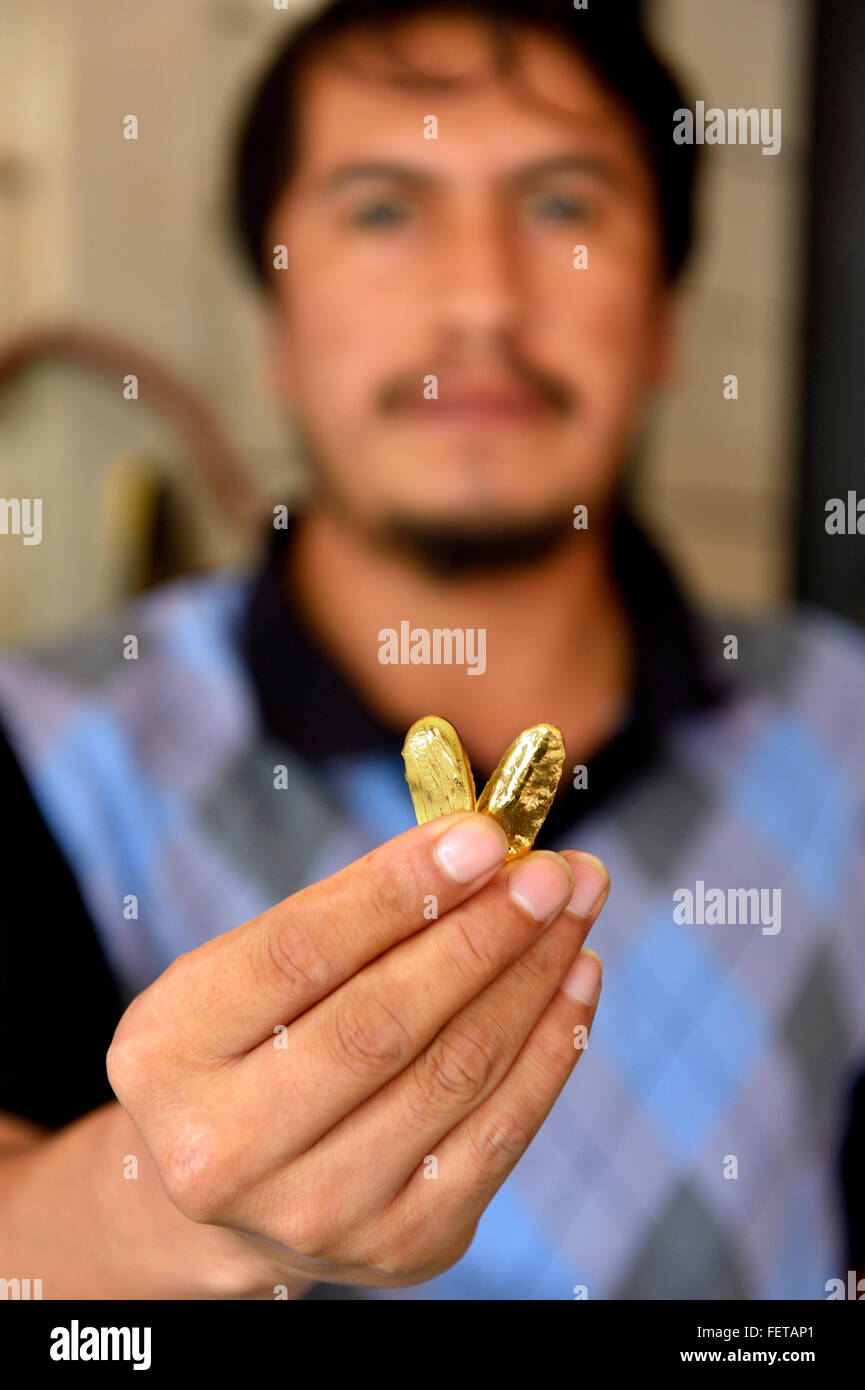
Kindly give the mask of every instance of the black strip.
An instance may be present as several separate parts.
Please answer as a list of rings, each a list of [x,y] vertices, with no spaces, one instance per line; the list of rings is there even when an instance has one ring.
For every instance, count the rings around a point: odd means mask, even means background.
[[[852,1270],[860,1271],[865,1278],[865,1070],[851,1091],[848,1124],[842,1149],[841,1168],[847,1226],[847,1254]]]
[[[826,533],[826,502],[831,498],[847,499],[848,489],[865,498],[865,456],[862,449],[862,364],[865,353],[865,147],[861,134],[865,123],[865,7],[860,0],[825,0],[813,5],[814,32],[810,192],[803,389],[796,394],[803,403],[800,497],[791,510],[797,527],[798,555],[797,596],[865,624],[865,548],[861,534]]]
[[[44,822],[4,730],[0,726],[0,779],[6,811],[0,950],[0,1109],[49,1127],[61,1127],[114,1097],[106,1075],[105,1056],[124,1007],[73,875]]]

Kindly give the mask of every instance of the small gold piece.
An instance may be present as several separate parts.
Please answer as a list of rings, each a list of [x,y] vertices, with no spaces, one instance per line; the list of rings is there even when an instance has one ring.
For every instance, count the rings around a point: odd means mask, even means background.
[[[448,721],[436,716],[427,716],[413,723],[406,736],[402,754],[405,763],[407,780],[418,824],[458,810],[483,812],[499,822],[509,841],[507,861],[529,852],[551,807],[563,769],[565,750],[562,732],[552,724],[538,724],[520,734],[505,752],[476,804],[474,780],[468,756],[456,731]]]
[[[458,810],[474,811],[476,807],[474,780],[468,756],[455,729],[448,721],[436,716],[426,716],[416,721],[407,733],[402,752],[405,763],[405,772],[418,824]]]
[[[477,804],[478,811],[489,815],[501,825],[509,841],[508,861],[529,851],[551,807],[563,769],[565,750],[563,735],[557,727],[549,724],[539,724],[522,732],[513,742],[502,757],[486,785]]]

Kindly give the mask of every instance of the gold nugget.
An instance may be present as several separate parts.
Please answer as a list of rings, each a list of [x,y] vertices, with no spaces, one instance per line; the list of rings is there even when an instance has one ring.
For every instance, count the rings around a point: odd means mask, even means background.
[[[563,768],[565,752],[563,735],[557,727],[549,724],[539,724],[522,732],[505,752],[486,785],[477,804],[478,811],[489,815],[499,823],[506,834],[509,842],[508,861],[530,850],[553,802]]]
[[[407,780],[418,823],[458,810],[477,810],[494,818],[504,829],[509,842],[508,861],[526,853],[531,847],[552,804],[561,775],[565,753],[562,731],[550,724],[540,724],[522,732],[504,753],[477,802],[470,760],[454,727],[438,716],[427,716],[415,722],[408,731],[403,749]]]
[[[427,716],[416,721],[407,732],[402,753],[405,764],[405,772],[418,824],[458,810],[474,811],[476,807],[474,780],[468,756],[454,727],[447,721],[436,716]]]

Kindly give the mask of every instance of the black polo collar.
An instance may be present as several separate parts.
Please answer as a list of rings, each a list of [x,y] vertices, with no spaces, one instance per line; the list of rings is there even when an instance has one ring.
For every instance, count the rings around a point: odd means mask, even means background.
[[[590,761],[587,788],[573,789],[569,768],[564,769],[569,788],[555,801],[537,845],[553,840],[557,832],[596,808],[650,762],[668,725],[678,716],[722,700],[727,690],[707,668],[700,651],[696,619],[666,563],[631,516],[622,509],[612,530],[613,564],[633,626],[636,648],[636,678],[630,714],[624,728]],[[313,765],[324,758],[380,750],[399,759],[405,732],[382,723],[352,689],[307,628],[302,614],[285,589],[286,553],[296,533],[297,518],[290,518],[287,529],[268,529],[265,558],[251,586],[240,639],[266,731]],[[473,765],[480,786],[490,770]]]

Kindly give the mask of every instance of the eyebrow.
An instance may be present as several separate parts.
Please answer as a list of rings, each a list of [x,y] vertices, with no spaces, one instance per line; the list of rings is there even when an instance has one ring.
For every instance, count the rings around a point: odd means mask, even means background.
[[[320,184],[320,190],[326,194],[336,193],[363,182],[391,180],[422,187],[441,181],[438,177],[413,165],[408,165],[395,161],[363,161],[342,165],[330,173]],[[529,163],[505,174],[501,181],[506,184],[528,183],[550,175],[571,173],[586,174],[613,186],[620,182],[619,175],[608,160],[587,154],[564,154]]]

